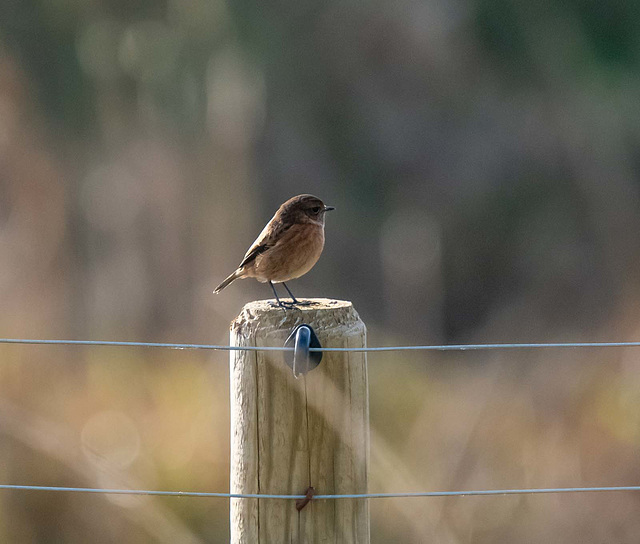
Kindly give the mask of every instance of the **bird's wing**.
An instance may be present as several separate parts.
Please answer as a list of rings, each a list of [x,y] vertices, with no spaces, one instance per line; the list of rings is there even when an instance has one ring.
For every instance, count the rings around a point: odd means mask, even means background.
[[[238,268],[241,268],[249,264],[253,261],[260,255],[275,245],[281,238],[284,232],[288,230],[291,226],[291,223],[285,225],[282,221],[274,217],[264,228],[247,252]]]

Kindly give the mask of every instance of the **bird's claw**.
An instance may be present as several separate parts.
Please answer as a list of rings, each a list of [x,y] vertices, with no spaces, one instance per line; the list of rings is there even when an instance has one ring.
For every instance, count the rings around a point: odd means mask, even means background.
[[[288,309],[295,309],[300,303],[296,301],[296,302],[290,301],[292,302],[278,301],[276,302],[270,302],[270,306],[276,308],[281,308],[285,310]]]

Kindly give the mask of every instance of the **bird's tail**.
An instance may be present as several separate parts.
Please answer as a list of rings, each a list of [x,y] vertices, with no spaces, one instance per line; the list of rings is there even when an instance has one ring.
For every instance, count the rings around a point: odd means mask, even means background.
[[[239,269],[230,274],[220,285],[219,285],[214,289],[213,293],[217,294],[235,280],[241,277],[241,273]]]

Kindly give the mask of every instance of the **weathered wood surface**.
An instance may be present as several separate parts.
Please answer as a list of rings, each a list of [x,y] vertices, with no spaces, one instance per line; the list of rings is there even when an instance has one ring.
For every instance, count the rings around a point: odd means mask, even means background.
[[[232,493],[303,494],[309,486],[314,486],[316,494],[339,494],[366,493],[369,461],[368,395],[366,353],[327,352],[318,367],[299,379],[294,378],[292,370],[285,364],[282,352],[232,351],[230,357],[231,425],[231,470],[230,485]],[[231,499],[231,540],[232,544],[310,543],[347,543],[367,544],[369,540],[369,502],[363,499],[313,500],[300,512],[296,512],[295,501],[267,499]],[[367,330],[350,302],[314,298],[311,305],[285,310],[272,306],[269,301],[258,301],[247,304],[231,326],[231,344],[237,346],[281,346],[293,328],[303,322],[312,326],[323,347],[365,347]]]

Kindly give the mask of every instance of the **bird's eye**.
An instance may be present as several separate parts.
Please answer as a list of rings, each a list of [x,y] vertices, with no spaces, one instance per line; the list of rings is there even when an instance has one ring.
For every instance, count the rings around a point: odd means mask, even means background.
[[[320,212],[321,208],[317,206],[312,208],[311,209],[312,213],[317,214]]]

